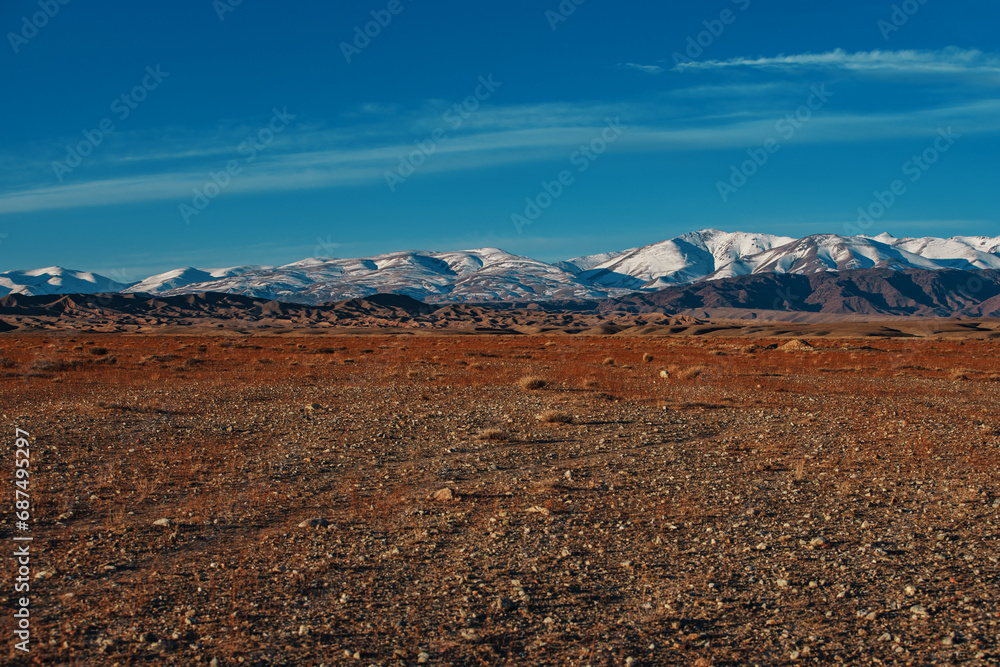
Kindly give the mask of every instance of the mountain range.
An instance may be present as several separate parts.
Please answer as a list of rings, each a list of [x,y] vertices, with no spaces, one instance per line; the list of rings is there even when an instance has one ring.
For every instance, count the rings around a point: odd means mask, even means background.
[[[214,292],[313,305],[387,293],[405,295],[431,304],[510,302],[591,301],[647,295],[663,289],[738,277],[776,274],[817,275],[861,269],[885,269],[895,271],[1000,269],[1000,237],[958,236],[947,238],[896,238],[884,233],[874,237],[821,234],[801,238],[706,229],[643,247],[610,252],[548,263],[490,248],[449,252],[405,251],[354,259],[309,258],[282,266],[240,266],[221,269],[179,268],[132,283],[122,283],[97,274],[54,267],[0,273],[0,294],[38,295],[115,293],[169,296]]]

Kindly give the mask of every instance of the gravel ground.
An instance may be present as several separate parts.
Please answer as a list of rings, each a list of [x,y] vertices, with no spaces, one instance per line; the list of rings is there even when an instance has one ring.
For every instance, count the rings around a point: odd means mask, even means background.
[[[955,340],[738,339],[503,336],[286,337],[112,336],[13,336],[0,340],[4,421],[9,432],[0,469],[0,496],[14,498],[14,427],[31,432],[31,653],[16,651],[12,614],[0,619],[5,664],[132,665],[144,664],[287,665],[552,665],[997,664],[1000,660],[1000,512],[997,342]],[[12,549],[6,548],[0,603],[14,609]],[[0,520],[0,540],[17,536],[12,507]]]

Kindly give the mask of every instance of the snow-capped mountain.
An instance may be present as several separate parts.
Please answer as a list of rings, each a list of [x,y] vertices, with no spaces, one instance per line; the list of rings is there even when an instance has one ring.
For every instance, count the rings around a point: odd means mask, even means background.
[[[129,293],[157,294],[186,287],[193,284],[208,282],[213,280],[237,276],[247,272],[271,268],[258,266],[239,266],[220,269],[199,269],[188,267],[173,270],[152,276],[127,288],[122,292]]]
[[[812,235],[799,239],[781,236],[706,229],[639,248],[597,254],[549,264],[494,248],[449,252],[406,251],[353,259],[310,258],[282,266],[240,266],[223,269],[181,268],[151,277],[128,286],[96,274],[55,268],[0,273],[0,296],[10,292],[30,295],[111,292],[145,293],[166,296],[205,292],[223,292],[298,303],[316,304],[384,293],[404,294],[428,303],[515,301],[593,300],[730,277],[767,273],[808,274],[856,269],[1000,269],[1000,237],[957,236],[950,238],[896,238],[888,234],[873,236]]]
[[[39,269],[20,271],[11,271],[0,273],[0,296],[10,294],[37,295],[117,292],[127,288],[127,284],[120,283],[106,277],[89,272],[68,270],[60,267],[48,267]]]
[[[455,252],[430,252],[408,251],[354,259],[310,258],[280,267],[267,267],[160,291],[164,296],[200,291],[237,293],[255,297],[306,303],[320,303],[387,293],[403,294],[429,303],[442,302],[523,301],[561,299],[602,299],[609,294],[608,290],[594,286],[559,267],[525,257],[517,256],[495,248]]]
[[[598,285],[630,289],[654,289],[674,284],[690,283],[705,278],[728,267],[731,276],[752,272],[742,268],[738,263],[745,258],[755,256],[776,246],[792,242],[793,238],[740,232],[730,233],[709,229],[689,233],[667,241],[618,253],[602,262],[591,265],[592,260],[600,255],[585,257],[566,262],[580,267],[580,278]]]

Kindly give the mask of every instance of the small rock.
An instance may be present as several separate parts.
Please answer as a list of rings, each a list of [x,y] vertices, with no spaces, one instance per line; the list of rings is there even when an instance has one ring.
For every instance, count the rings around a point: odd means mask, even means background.
[[[43,579],[48,579],[54,576],[54,572],[45,570],[35,573],[35,578],[36,580],[40,579],[45,580]]]
[[[919,605],[915,605],[910,608],[911,615],[912,614],[915,616],[925,617],[930,615],[924,606]]]
[[[454,500],[454,495],[453,491],[449,488],[445,487],[437,491],[432,495],[432,499],[436,501],[443,502],[449,502]]]
[[[298,528],[324,527],[328,526],[329,522],[323,518],[310,518],[298,524]]]
[[[461,630],[461,636],[467,641],[473,643],[479,643],[483,639],[475,630],[468,628]]]
[[[816,537],[809,541],[810,547],[817,548],[825,548],[829,546],[829,542],[825,538],[821,537]]]
[[[303,624],[299,627],[298,631],[298,635],[301,636],[306,636],[310,634],[310,630],[308,626]]]
[[[914,596],[916,593],[916,589],[915,587],[911,585],[907,585],[904,589],[905,594],[908,596]]]
[[[494,606],[501,611],[509,611],[517,607],[517,603],[515,603],[512,599],[502,596],[495,602]]]
[[[777,579],[776,582],[777,587],[781,588],[785,588],[788,587],[789,583],[786,579]]]
[[[174,522],[168,518],[161,518],[154,521],[153,524],[154,526],[169,527],[173,526]]]
[[[762,542],[756,545],[756,549],[762,551],[767,549],[767,547],[766,543]]]
[[[430,655],[426,652],[422,652],[418,654],[418,663],[423,664],[427,663],[430,659]]]
[[[61,514],[56,518],[61,521],[67,520],[73,517],[74,513],[72,511],[68,511],[66,512]]]
[[[306,411],[314,411],[319,410],[323,407],[320,404],[316,403],[310,403],[305,406]]]
[[[555,621],[551,616],[547,616],[543,621],[544,624],[548,625],[552,625],[556,622]]]

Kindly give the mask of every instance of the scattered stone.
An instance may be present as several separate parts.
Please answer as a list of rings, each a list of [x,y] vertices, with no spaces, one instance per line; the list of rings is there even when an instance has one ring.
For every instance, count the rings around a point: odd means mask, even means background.
[[[437,491],[432,495],[432,499],[436,501],[443,502],[448,502],[453,501],[455,497],[453,491],[449,488],[445,487]]]
[[[153,524],[155,526],[166,527],[170,527],[174,525],[174,523],[171,519],[167,518],[161,518],[154,521]]]
[[[494,604],[495,608],[501,611],[511,611],[517,607],[517,603],[505,596],[501,596]]]
[[[427,663],[430,659],[430,655],[426,652],[422,652],[418,654],[418,660],[417,658],[418,663],[423,664]]]
[[[482,641],[482,638],[475,630],[468,628],[461,630],[460,633],[463,639],[471,643],[478,643]]]
[[[298,525],[299,528],[313,528],[326,527],[329,525],[329,521],[323,518],[313,518],[302,521]]]

